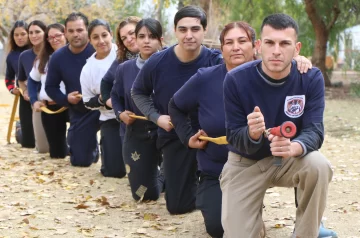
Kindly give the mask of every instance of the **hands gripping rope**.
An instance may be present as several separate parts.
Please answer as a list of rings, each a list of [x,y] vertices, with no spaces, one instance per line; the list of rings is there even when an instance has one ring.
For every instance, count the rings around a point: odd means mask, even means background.
[[[296,126],[294,123],[290,121],[286,121],[281,125],[277,127],[267,129],[263,132],[265,137],[267,137],[271,134],[275,136],[280,136],[286,138],[291,138],[295,136],[296,134]],[[199,139],[215,143],[216,144],[223,145],[228,144],[226,137],[227,136],[223,136],[214,138],[212,137],[200,136]],[[147,120],[147,118],[143,116],[138,116],[134,114],[129,115],[129,116],[136,119]],[[276,165],[280,166],[282,161],[281,157],[277,157],[276,161]],[[174,127],[174,126],[170,121],[169,123],[170,125]]]

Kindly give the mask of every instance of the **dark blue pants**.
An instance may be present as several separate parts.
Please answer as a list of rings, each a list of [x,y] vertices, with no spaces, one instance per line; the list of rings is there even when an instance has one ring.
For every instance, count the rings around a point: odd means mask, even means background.
[[[201,212],[203,216],[206,229],[207,233],[212,237],[220,238],[223,237],[223,233],[224,233],[221,222],[221,212],[222,198],[222,194],[218,177],[213,176],[202,173],[200,175],[200,180],[197,191],[196,202],[196,206]]]
[[[122,156],[122,144],[121,139],[118,132],[119,131],[120,123],[114,119],[111,119],[106,121],[102,121],[100,125],[101,135],[100,143],[101,159],[102,165],[100,170],[103,176],[108,177],[123,178],[126,174],[124,162]]]
[[[163,179],[162,179],[158,168],[159,162],[161,159],[161,152],[156,148],[157,130],[157,126],[153,123],[148,121],[136,120],[134,123],[126,127],[126,130],[123,143],[123,158],[128,170],[128,177],[131,189],[132,195],[135,200],[157,200],[162,190],[163,184]]]
[[[68,153],[68,148],[66,140],[66,123],[68,120],[68,110],[58,114],[48,114],[44,112],[41,113],[43,127],[48,141],[49,146],[50,158],[65,158]],[[62,107],[58,105],[47,105],[48,109],[55,111]]]
[[[96,134],[99,129],[99,118],[100,114],[99,111],[89,111],[82,113],[73,112],[71,108],[69,109],[70,117],[70,126],[68,130],[67,142],[70,148],[70,161],[73,166],[77,166],[86,167],[90,166],[96,159],[98,148],[97,149],[98,144],[97,141]]]
[[[197,168],[196,155],[196,149],[189,149],[183,145],[179,139],[173,139],[164,144],[161,149],[163,154],[163,161],[165,180],[165,197],[167,210],[172,214],[182,214],[190,212],[195,209],[196,192],[197,188],[198,179],[196,175]]]
[[[31,105],[29,101],[24,100],[23,96],[20,96],[19,114],[20,120],[22,137],[21,142],[22,147],[27,148],[35,148],[35,139],[33,127],[32,116],[32,110]]]

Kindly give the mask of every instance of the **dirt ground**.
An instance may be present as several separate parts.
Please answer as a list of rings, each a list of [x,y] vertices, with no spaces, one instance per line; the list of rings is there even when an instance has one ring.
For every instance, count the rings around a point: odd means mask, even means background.
[[[99,173],[100,162],[88,168],[79,168],[70,166],[69,159],[61,160],[51,160],[48,154],[38,154],[32,149],[22,149],[12,136],[12,144],[7,144],[6,135],[13,98],[6,90],[4,86],[0,86],[0,123],[3,125],[0,130],[0,237],[102,237],[190,237],[203,238],[207,237],[200,211],[184,215],[171,216],[167,213],[163,196],[157,202],[143,203],[137,203],[132,200],[127,178],[119,179],[105,178]],[[325,117],[326,136],[324,146],[320,149],[332,163],[334,174],[333,180],[330,186],[327,207],[324,217],[324,222],[326,226],[335,230],[340,237],[360,237],[360,128],[359,124],[360,112],[360,99],[344,97],[342,92],[334,90],[327,93]],[[283,188],[274,188],[268,190],[265,201],[264,219],[266,223],[268,237],[290,237],[293,228],[295,213],[293,189]]]

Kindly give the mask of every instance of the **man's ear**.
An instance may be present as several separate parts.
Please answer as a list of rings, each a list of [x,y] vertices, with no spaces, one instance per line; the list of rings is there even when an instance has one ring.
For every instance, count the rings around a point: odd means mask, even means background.
[[[258,54],[262,53],[261,52],[261,40],[259,39],[255,41],[255,49]]]
[[[295,52],[294,57],[298,55],[299,55],[302,45],[302,43],[301,42],[297,42],[295,45]]]

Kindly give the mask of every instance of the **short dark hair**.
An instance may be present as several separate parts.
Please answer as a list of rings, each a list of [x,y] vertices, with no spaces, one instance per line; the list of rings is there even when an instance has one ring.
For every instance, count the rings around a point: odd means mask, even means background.
[[[80,12],[73,12],[69,14],[65,21],[65,27],[66,27],[68,22],[71,21],[75,21],[79,19],[82,19],[84,23],[86,28],[88,28],[89,22],[87,16]]]
[[[17,45],[16,44],[14,37],[14,33],[16,28],[24,28],[24,29],[28,34],[28,24],[23,20],[19,20],[17,21],[16,21],[11,29],[9,37],[9,45],[8,43],[9,48],[9,52],[12,51],[20,49],[21,48]],[[27,48],[30,46],[28,45],[25,47],[23,48]]]
[[[162,27],[159,21],[156,20],[151,18],[146,18],[137,23],[135,30],[135,34],[137,38],[139,32],[142,27],[146,27],[151,33],[160,43],[161,46],[162,44],[162,43],[161,39],[163,31],[162,32]]]
[[[182,8],[175,14],[174,21],[174,27],[176,28],[178,22],[183,18],[189,17],[193,18],[197,18],[199,19],[202,26],[203,26],[204,30],[206,30],[207,24],[207,17],[205,12],[202,8],[195,6],[189,5],[191,6],[186,6]]]
[[[37,26],[45,33],[46,31],[46,24],[43,22],[39,20],[35,20],[31,22],[30,22],[28,26],[28,33],[30,28],[30,27],[34,25],[35,26]],[[44,33],[43,40],[44,40],[45,42],[46,38]],[[29,45],[32,46],[33,46],[30,40],[29,41]]]
[[[88,35],[90,39],[90,36],[95,27],[100,26],[104,26],[109,33],[111,33],[111,31],[109,23],[102,19],[96,19],[92,21],[91,21],[88,27]]]
[[[297,22],[292,18],[288,15],[281,13],[278,13],[267,16],[264,20],[261,26],[261,33],[262,31],[264,26],[267,25],[275,29],[279,30],[283,30],[287,28],[292,28],[295,30],[296,34],[296,37],[299,33],[299,28]]]

